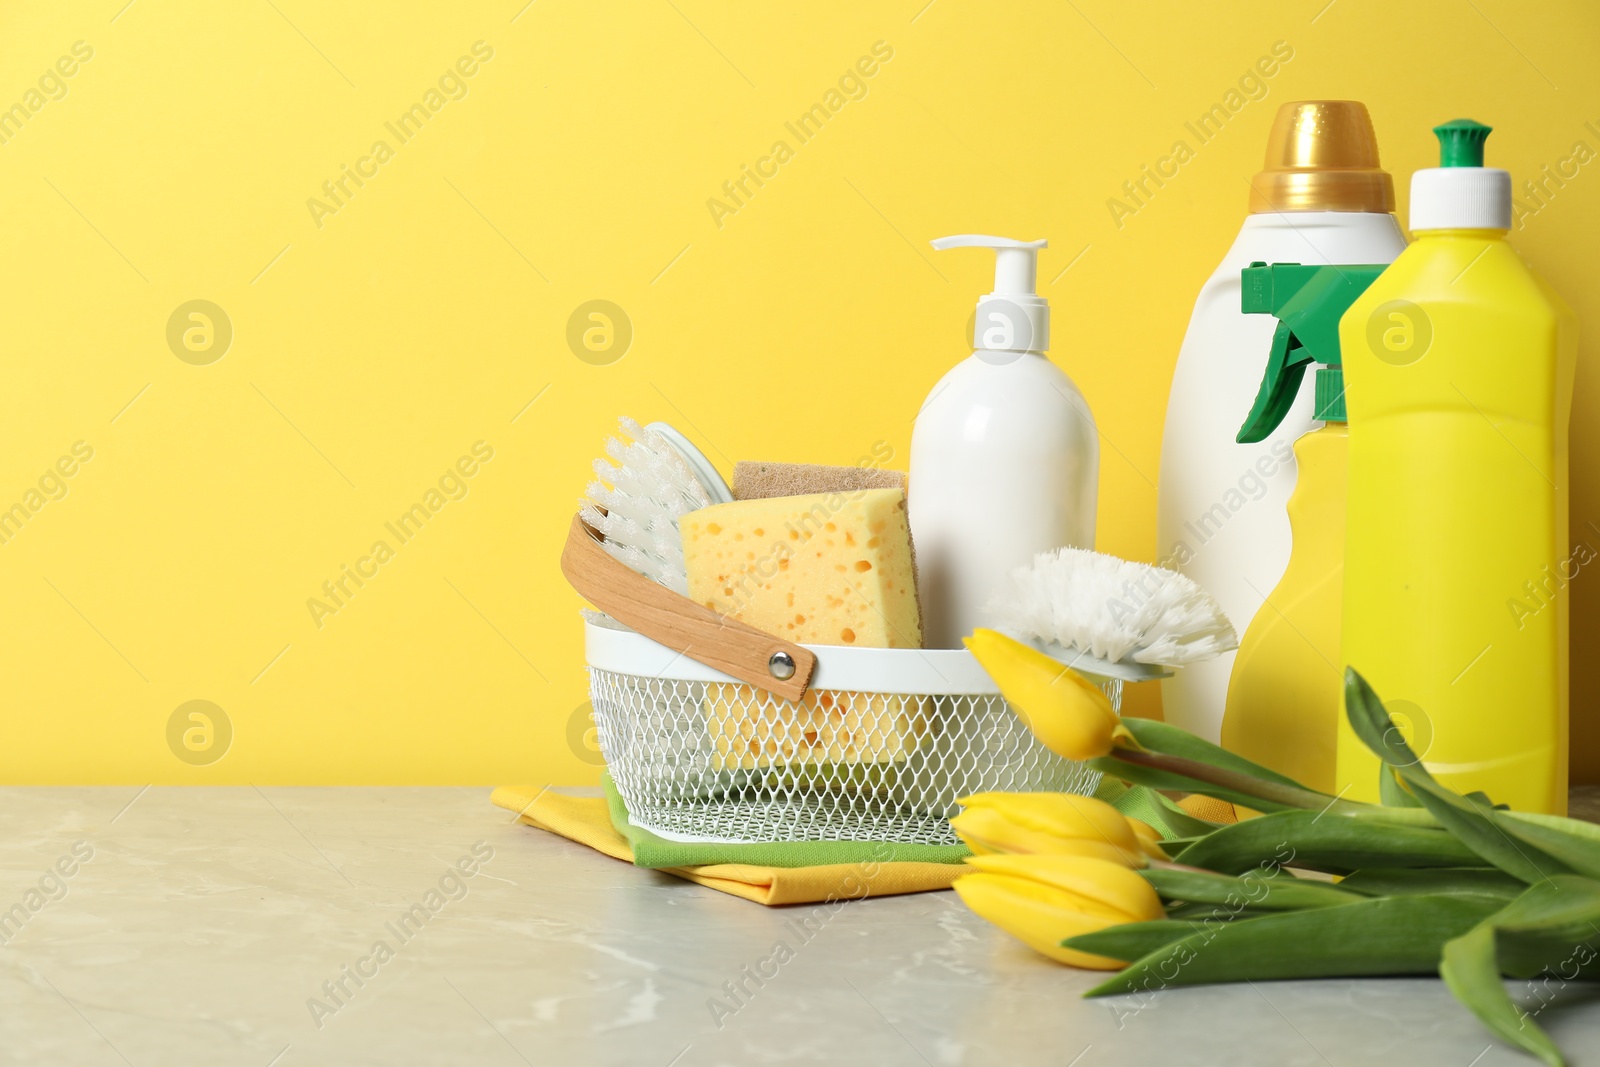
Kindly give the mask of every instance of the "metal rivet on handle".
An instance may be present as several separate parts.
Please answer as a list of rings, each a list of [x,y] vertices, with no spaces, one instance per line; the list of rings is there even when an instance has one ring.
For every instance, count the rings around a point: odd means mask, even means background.
[[[782,681],[790,680],[796,674],[796,665],[794,660],[787,652],[780,650],[771,655],[768,662],[769,672],[775,679]]]

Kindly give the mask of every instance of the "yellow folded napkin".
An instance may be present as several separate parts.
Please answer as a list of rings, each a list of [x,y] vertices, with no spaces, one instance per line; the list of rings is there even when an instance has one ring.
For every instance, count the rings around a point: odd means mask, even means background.
[[[1228,802],[1198,794],[1189,794],[1177,802],[1180,807],[1191,816],[1220,824],[1231,824],[1238,821],[1238,813],[1234,805]]]
[[[731,863],[661,868],[665,872],[725,893],[768,906],[835,901],[945,889],[966,869],[959,863],[865,860],[857,863],[794,867],[773,867]],[[495,805],[517,813],[519,821],[592,848],[612,858],[632,863],[634,858],[629,842],[613,825],[605,797],[560,794],[543,787],[505,786],[495,789],[490,799]]]

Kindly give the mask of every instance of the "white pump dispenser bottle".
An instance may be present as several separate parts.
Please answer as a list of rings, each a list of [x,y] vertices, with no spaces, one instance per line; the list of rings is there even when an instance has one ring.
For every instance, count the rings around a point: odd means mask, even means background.
[[[980,235],[960,235],[932,241],[933,248],[984,247],[996,250],[995,291],[978,300],[973,354],[946,374],[932,390],[917,416],[912,437],[908,509],[917,562],[925,644],[931,648],[960,648],[962,638],[986,623],[988,604],[1005,589],[1010,570],[1030,562],[1037,553],[1067,546],[1093,549],[1098,481],[1098,433],[1088,405],[1069,377],[1043,355],[1048,347],[1049,306],[1035,291],[1037,252],[1047,244]]]

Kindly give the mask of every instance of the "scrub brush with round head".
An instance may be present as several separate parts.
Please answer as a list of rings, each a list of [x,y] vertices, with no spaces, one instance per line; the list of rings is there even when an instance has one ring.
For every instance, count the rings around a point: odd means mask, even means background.
[[[1012,570],[1006,591],[990,607],[998,628],[1033,643],[1042,651],[1081,671],[1131,681],[1166,676],[1171,668],[1209,659],[1238,647],[1237,633],[1215,600],[1194,582],[1177,572],[1082,549],[1064,548],[1037,555],[1032,563]]]
[[[685,564],[677,520],[682,515],[730,497],[725,485],[707,484],[709,478],[721,478],[677,432],[659,423],[644,428],[630,418],[619,419],[621,436],[607,438],[605,458],[597,458],[592,466],[598,479],[589,483],[580,510],[584,522],[604,536],[604,549],[633,570],[681,594],[687,594]],[[684,453],[685,447],[701,460],[705,470],[699,470]]]

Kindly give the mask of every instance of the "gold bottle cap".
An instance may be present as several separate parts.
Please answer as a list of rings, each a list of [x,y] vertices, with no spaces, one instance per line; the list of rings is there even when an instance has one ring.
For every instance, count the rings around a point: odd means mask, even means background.
[[[1394,212],[1395,202],[1392,177],[1380,167],[1376,137],[1367,107],[1358,101],[1324,100],[1285,103],[1278,111],[1268,141],[1264,169],[1251,180],[1250,213],[1309,211]]]

